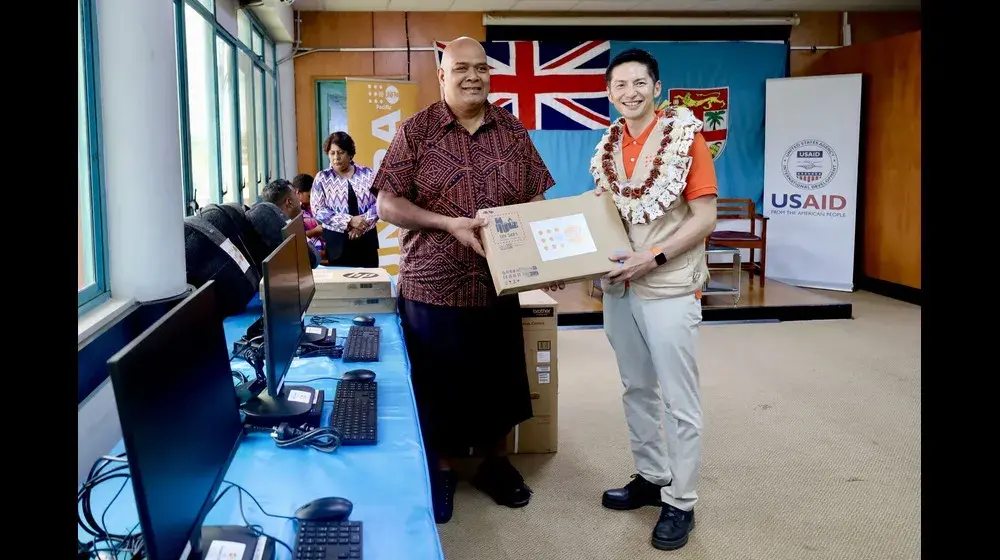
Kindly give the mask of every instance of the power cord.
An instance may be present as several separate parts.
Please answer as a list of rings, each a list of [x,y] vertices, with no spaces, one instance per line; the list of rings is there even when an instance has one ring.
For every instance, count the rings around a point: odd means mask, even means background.
[[[94,558],[103,552],[115,557],[124,552],[130,553],[132,558],[137,560],[144,557],[142,533],[135,533],[138,523],[126,535],[109,532],[106,527],[106,514],[130,480],[125,453],[114,456],[103,456],[96,461],[88,474],[87,479],[78,491],[78,525],[93,538],[88,544],[78,540],[78,558]],[[101,514],[100,522],[96,519],[92,509],[91,498],[94,488],[105,482],[122,478],[122,483]],[[113,463],[124,463],[112,467]]]
[[[303,358],[320,357],[325,356],[331,359],[337,359],[342,357],[343,351],[343,347],[338,345],[329,345],[317,344],[306,342],[302,342],[296,352],[296,357]]]
[[[306,446],[322,452],[331,453],[336,451],[340,446],[340,432],[332,427],[313,428],[305,424],[296,428],[285,421],[272,429],[248,425],[244,427],[247,432],[269,432],[276,445],[280,448],[286,448]]]
[[[212,509],[217,504],[228,491],[235,488],[239,491],[238,496],[240,513],[246,527],[252,532],[255,537],[265,536],[273,540],[287,549],[291,555],[294,555],[294,551],[288,544],[274,536],[264,532],[262,527],[257,524],[252,524],[247,520],[243,505],[243,495],[244,493],[249,497],[265,516],[275,518],[296,521],[294,517],[278,515],[269,513],[264,509],[256,498],[247,490],[241,486],[225,479],[223,483],[229,485],[223,489],[212,503]]]
[[[341,321],[339,319],[331,317],[325,317],[317,315],[311,315],[309,323],[314,326],[321,326],[331,324],[339,323]]]

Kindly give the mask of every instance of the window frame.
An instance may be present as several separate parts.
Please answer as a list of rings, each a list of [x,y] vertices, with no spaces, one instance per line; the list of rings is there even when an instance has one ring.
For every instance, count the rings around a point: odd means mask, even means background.
[[[234,71],[231,77],[234,101],[234,133],[236,154],[242,154],[241,128],[243,106],[239,103],[239,55],[242,51],[249,57],[253,69],[260,69],[265,76],[271,76],[274,91],[267,92],[267,79],[263,80],[263,91],[258,91],[251,78],[250,111],[254,110],[253,100],[258,96],[263,96],[264,106],[264,134],[276,133],[275,144],[277,169],[269,170],[270,150],[268,142],[264,142],[264,153],[256,156],[265,163],[258,167],[264,177],[282,177],[283,161],[281,136],[280,89],[276,44],[255,15],[247,10],[237,10],[237,24],[242,14],[250,24],[250,43],[257,34],[261,37],[261,55],[257,55],[252,44],[246,44],[219,23],[216,16],[217,2],[214,10],[209,10],[198,0],[175,0],[175,32],[177,49],[178,85],[178,97],[180,109],[180,130],[183,196],[186,217],[193,214],[195,197],[191,172],[190,101],[187,94],[188,69],[185,42],[185,6],[188,5],[213,28],[215,35],[211,49],[216,61],[218,56],[217,39],[221,38],[233,47],[232,60]],[[212,189],[213,203],[222,203],[225,199],[222,183],[222,158],[224,154],[221,139],[221,108],[219,101],[220,80],[217,64],[214,71],[216,143],[219,184]],[[236,165],[235,201],[241,205],[255,202],[242,200],[244,179],[241,165]],[[274,104],[274,123],[268,122],[266,106],[269,102]],[[274,62],[274,67],[268,66],[266,54],[263,49],[271,48],[271,58]],[[251,139],[257,135],[255,129],[251,134]]]
[[[104,190],[102,131],[102,114],[100,101],[100,74],[97,26],[94,16],[93,0],[78,0],[81,14],[81,35],[84,66],[83,70],[87,117],[87,126],[89,175],[88,179],[91,202],[90,206],[91,220],[94,282],[82,289],[78,289],[78,315],[82,315],[110,298],[107,282],[107,258],[106,211]]]

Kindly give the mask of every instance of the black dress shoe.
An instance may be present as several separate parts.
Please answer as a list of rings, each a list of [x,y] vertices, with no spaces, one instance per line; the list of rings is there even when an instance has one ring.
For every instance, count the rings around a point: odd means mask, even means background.
[[[639,474],[633,474],[631,481],[622,488],[613,489],[605,491],[602,498],[602,505],[607,508],[617,510],[633,510],[647,505],[656,506],[661,506],[661,486],[648,481]]]
[[[676,550],[684,546],[688,541],[689,535],[694,526],[694,511],[683,511],[668,504],[664,504],[652,534],[651,542],[654,548],[661,550]]]
[[[529,502],[532,491],[525,483],[520,474],[507,458],[491,458],[483,461],[471,481],[472,485],[490,496],[498,504],[513,508],[525,507]]]
[[[431,472],[431,485],[432,501],[436,523],[440,524],[447,523],[451,518],[453,514],[454,497],[456,488],[457,478],[455,474],[450,470],[443,470],[439,469]]]

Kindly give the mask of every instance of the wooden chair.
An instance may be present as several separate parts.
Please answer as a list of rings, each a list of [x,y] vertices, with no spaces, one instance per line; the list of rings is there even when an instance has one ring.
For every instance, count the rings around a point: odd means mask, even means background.
[[[749,232],[744,231],[720,230],[713,232],[705,242],[712,245],[749,250],[750,255],[748,261],[742,264],[742,268],[749,271],[749,280],[752,287],[755,272],[759,277],[760,286],[764,287],[765,281],[766,251],[766,234],[767,218],[756,212],[754,203],[752,199],[719,198],[717,202],[717,217],[718,221],[729,220],[749,220],[750,224]],[[759,263],[755,262],[755,250],[759,250]],[[757,220],[761,221],[759,236],[757,229]]]

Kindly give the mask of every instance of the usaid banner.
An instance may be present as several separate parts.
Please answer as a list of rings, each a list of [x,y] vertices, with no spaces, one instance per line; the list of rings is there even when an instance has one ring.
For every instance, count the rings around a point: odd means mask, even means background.
[[[846,291],[853,291],[856,222],[858,199],[858,174],[862,81],[862,74],[775,79],[766,80],[765,158],[764,165],[764,215],[769,218],[767,229],[767,277],[796,286]]]

